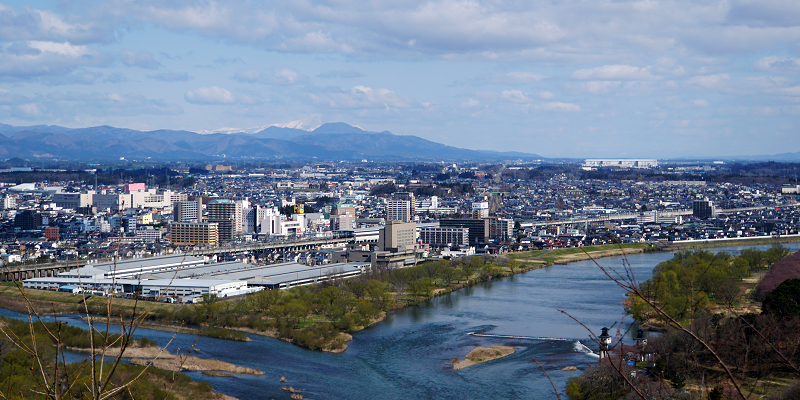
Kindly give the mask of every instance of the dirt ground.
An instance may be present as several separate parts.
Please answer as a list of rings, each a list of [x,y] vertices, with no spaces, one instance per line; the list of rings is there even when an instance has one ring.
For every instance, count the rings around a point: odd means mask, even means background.
[[[195,356],[174,354],[157,347],[134,347],[125,349],[123,356],[129,359],[131,364],[140,365],[147,365],[151,363],[158,368],[173,371],[212,371],[239,374],[263,375],[264,372],[253,368],[237,366],[233,364],[218,360],[200,358]],[[105,355],[114,357],[119,354],[119,349],[108,349]],[[70,350],[88,352],[88,349],[72,349]]]
[[[501,358],[515,353],[514,348],[509,346],[501,346],[495,345],[490,348],[480,346],[475,348],[467,354],[464,360],[455,359],[450,362],[455,370],[456,370],[468,367],[476,364]]]

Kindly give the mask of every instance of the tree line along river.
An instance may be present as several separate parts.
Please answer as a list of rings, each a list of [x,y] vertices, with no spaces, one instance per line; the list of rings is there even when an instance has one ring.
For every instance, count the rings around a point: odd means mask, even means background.
[[[550,383],[531,357],[535,356],[549,373],[559,391],[563,394],[566,381],[597,360],[586,352],[597,349],[584,328],[556,309],[563,309],[580,320],[596,333],[605,326],[628,330],[633,320],[623,310],[624,292],[591,261],[580,261],[565,265],[555,265],[484,283],[442,296],[412,307],[390,313],[385,320],[355,334],[346,353],[334,354],[308,350],[280,340],[254,335],[248,343],[179,334],[169,348],[172,352],[189,349],[196,339],[197,356],[216,359],[265,371],[263,376],[239,375],[232,377],[207,376],[200,373],[187,373],[192,379],[209,381],[216,391],[242,399],[261,398],[289,398],[289,393],[280,389],[288,385],[301,392],[306,399],[393,399],[426,398],[462,399],[483,398],[556,399]],[[464,357],[474,346],[511,345],[517,352],[507,357],[456,371],[449,365],[450,360]],[[653,266],[672,258],[672,252],[632,254],[627,259],[638,281],[651,278]],[[168,343],[172,333],[140,328],[135,337],[147,336],[162,345]],[[622,268],[623,257],[609,257],[598,260],[602,266]],[[708,250],[733,252],[752,247],[767,249],[770,245],[718,247]],[[75,326],[86,326],[76,315],[58,317]],[[476,336],[469,333],[505,336],[529,336],[553,339],[534,339]],[[800,243],[783,244],[792,251],[800,249]],[[21,317],[22,315],[0,309],[0,315]],[[577,366],[577,372],[561,371],[566,366]],[[73,354],[76,361],[85,355]],[[279,381],[281,376],[286,376],[286,384]]]

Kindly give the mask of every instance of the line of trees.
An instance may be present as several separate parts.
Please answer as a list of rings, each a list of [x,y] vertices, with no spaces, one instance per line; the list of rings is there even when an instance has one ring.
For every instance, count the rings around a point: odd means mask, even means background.
[[[703,250],[679,252],[670,260],[656,265],[652,279],[639,283],[628,266],[621,271],[598,265],[606,274],[628,293],[627,310],[641,323],[661,322],[663,333],[649,338],[647,344],[641,348],[625,347],[620,340],[627,334],[618,329],[612,348],[612,356],[567,383],[567,395],[571,400],[608,399],[729,399],[766,398],[780,400],[796,399],[800,391],[800,335],[796,332],[799,325],[800,280],[788,280],[773,292],[775,296],[766,296],[776,304],[764,304],[762,314],[754,313],[750,304],[756,300],[749,289],[752,284],[741,283],[741,279],[766,270],[789,252],[784,246],[775,246],[766,251],[747,249],[735,256],[725,253],[714,254]],[[647,360],[630,367],[628,360],[638,361]]]

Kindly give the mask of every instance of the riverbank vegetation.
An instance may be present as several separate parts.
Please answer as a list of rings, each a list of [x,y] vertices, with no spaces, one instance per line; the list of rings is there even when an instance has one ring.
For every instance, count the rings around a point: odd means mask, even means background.
[[[89,359],[76,363],[65,363],[62,352],[66,348],[97,348],[99,343],[117,344],[109,348],[120,348],[123,336],[94,331],[94,343],[86,330],[59,322],[33,322],[11,319],[1,319],[2,333],[0,337],[0,389],[4,399],[77,399],[94,398],[90,388],[94,382],[109,383],[105,390],[100,391],[110,399],[155,398],[164,399],[223,398],[213,392],[211,386],[204,382],[194,382],[186,376],[149,367],[107,363],[104,367],[101,361],[95,362],[94,369],[101,377],[93,379]],[[158,350],[154,342],[145,338],[128,343],[131,348]]]
[[[660,307],[663,313],[682,321],[697,315],[710,312],[715,309],[722,311],[729,306],[739,306],[753,303],[752,288],[753,284],[743,281],[755,274],[763,275],[771,265],[788,254],[788,249],[779,245],[763,251],[754,248],[742,250],[735,256],[725,252],[713,253],[703,250],[677,252],[672,259],[658,264],[653,271],[653,277],[641,283],[640,290],[644,296],[631,295],[625,309],[640,323],[665,323],[665,316],[655,310],[645,299],[649,299]]]
[[[164,330],[196,329],[200,335],[237,340],[246,340],[246,336],[239,331],[277,337],[314,350],[344,351],[350,333],[360,330],[382,319],[387,311],[421,303],[437,296],[488,280],[507,276],[535,268],[541,264],[522,262],[503,256],[474,256],[449,260],[425,261],[414,267],[388,270],[377,270],[349,280],[335,280],[317,285],[297,287],[286,290],[261,291],[240,298],[224,299],[208,296],[199,304],[147,303],[147,312],[138,316],[147,319],[143,326],[154,328],[154,324],[160,324]],[[0,295],[0,305],[24,313],[26,304],[33,304],[40,312],[83,313],[86,309],[90,315],[109,315],[128,321],[137,311],[136,300],[114,299],[109,306],[107,298],[93,297],[84,301],[84,296],[29,289],[25,291],[27,299],[20,299],[18,288],[0,287],[0,294],[9,294],[8,298]]]
[[[240,299],[222,300],[212,297],[199,304],[180,307],[170,315],[162,314],[157,317],[167,321],[178,320],[190,325],[207,324],[214,327],[242,330],[277,337],[314,350],[343,351],[350,333],[360,330],[382,319],[388,311],[420,303],[438,295],[494,278],[508,276],[532,267],[505,257],[486,257],[476,256],[467,259],[427,261],[410,268],[374,271],[359,277],[347,280],[336,280],[316,285],[297,287],[286,290],[261,291]]]
[[[546,265],[561,264],[565,264],[577,261],[602,258],[605,257],[648,252],[662,251],[663,249],[650,243],[628,243],[622,244],[603,245],[528,251],[508,254],[508,257],[514,259],[522,261],[542,263]]]
[[[567,386],[567,394],[571,400],[636,398],[723,399],[748,399],[752,398],[791,399],[800,391],[800,334],[796,331],[800,323],[800,317],[793,311],[800,300],[800,281],[788,280],[773,291],[779,293],[761,308],[761,300],[754,291],[757,281],[782,260],[800,261],[800,253],[789,255],[785,247],[778,245],[765,251],[746,249],[735,255],[701,250],[677,252],[672,259],[659,264],[654,269],[652,278],[639,283],[627,271],[615,271],[601,267],[610,277],[628,291],[626,310],[642,325],[660,330],[661,334],[648,339],[645,345],[634,347],[621,345],[622,332],[617,333],[610,357],[585,371],[581,377],[571,379]]]

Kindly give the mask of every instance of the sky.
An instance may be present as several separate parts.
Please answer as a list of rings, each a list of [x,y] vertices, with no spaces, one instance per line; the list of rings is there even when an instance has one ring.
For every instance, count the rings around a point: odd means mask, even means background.
[[[532,1],[300,0],[179,2],[168,0],[48,1],[0,1],[0,123],[21,126],[51,124],[75,128],[104,125],[142,130],[179,129],[201,132],[241,130],[256,131],[272,125],[312,129],[327,122],[345,122],[367,130],[412,135],[463,148],[534,153],[546,157],[592,157],[667,158],[781,154],[800,150],[800,1]]]

